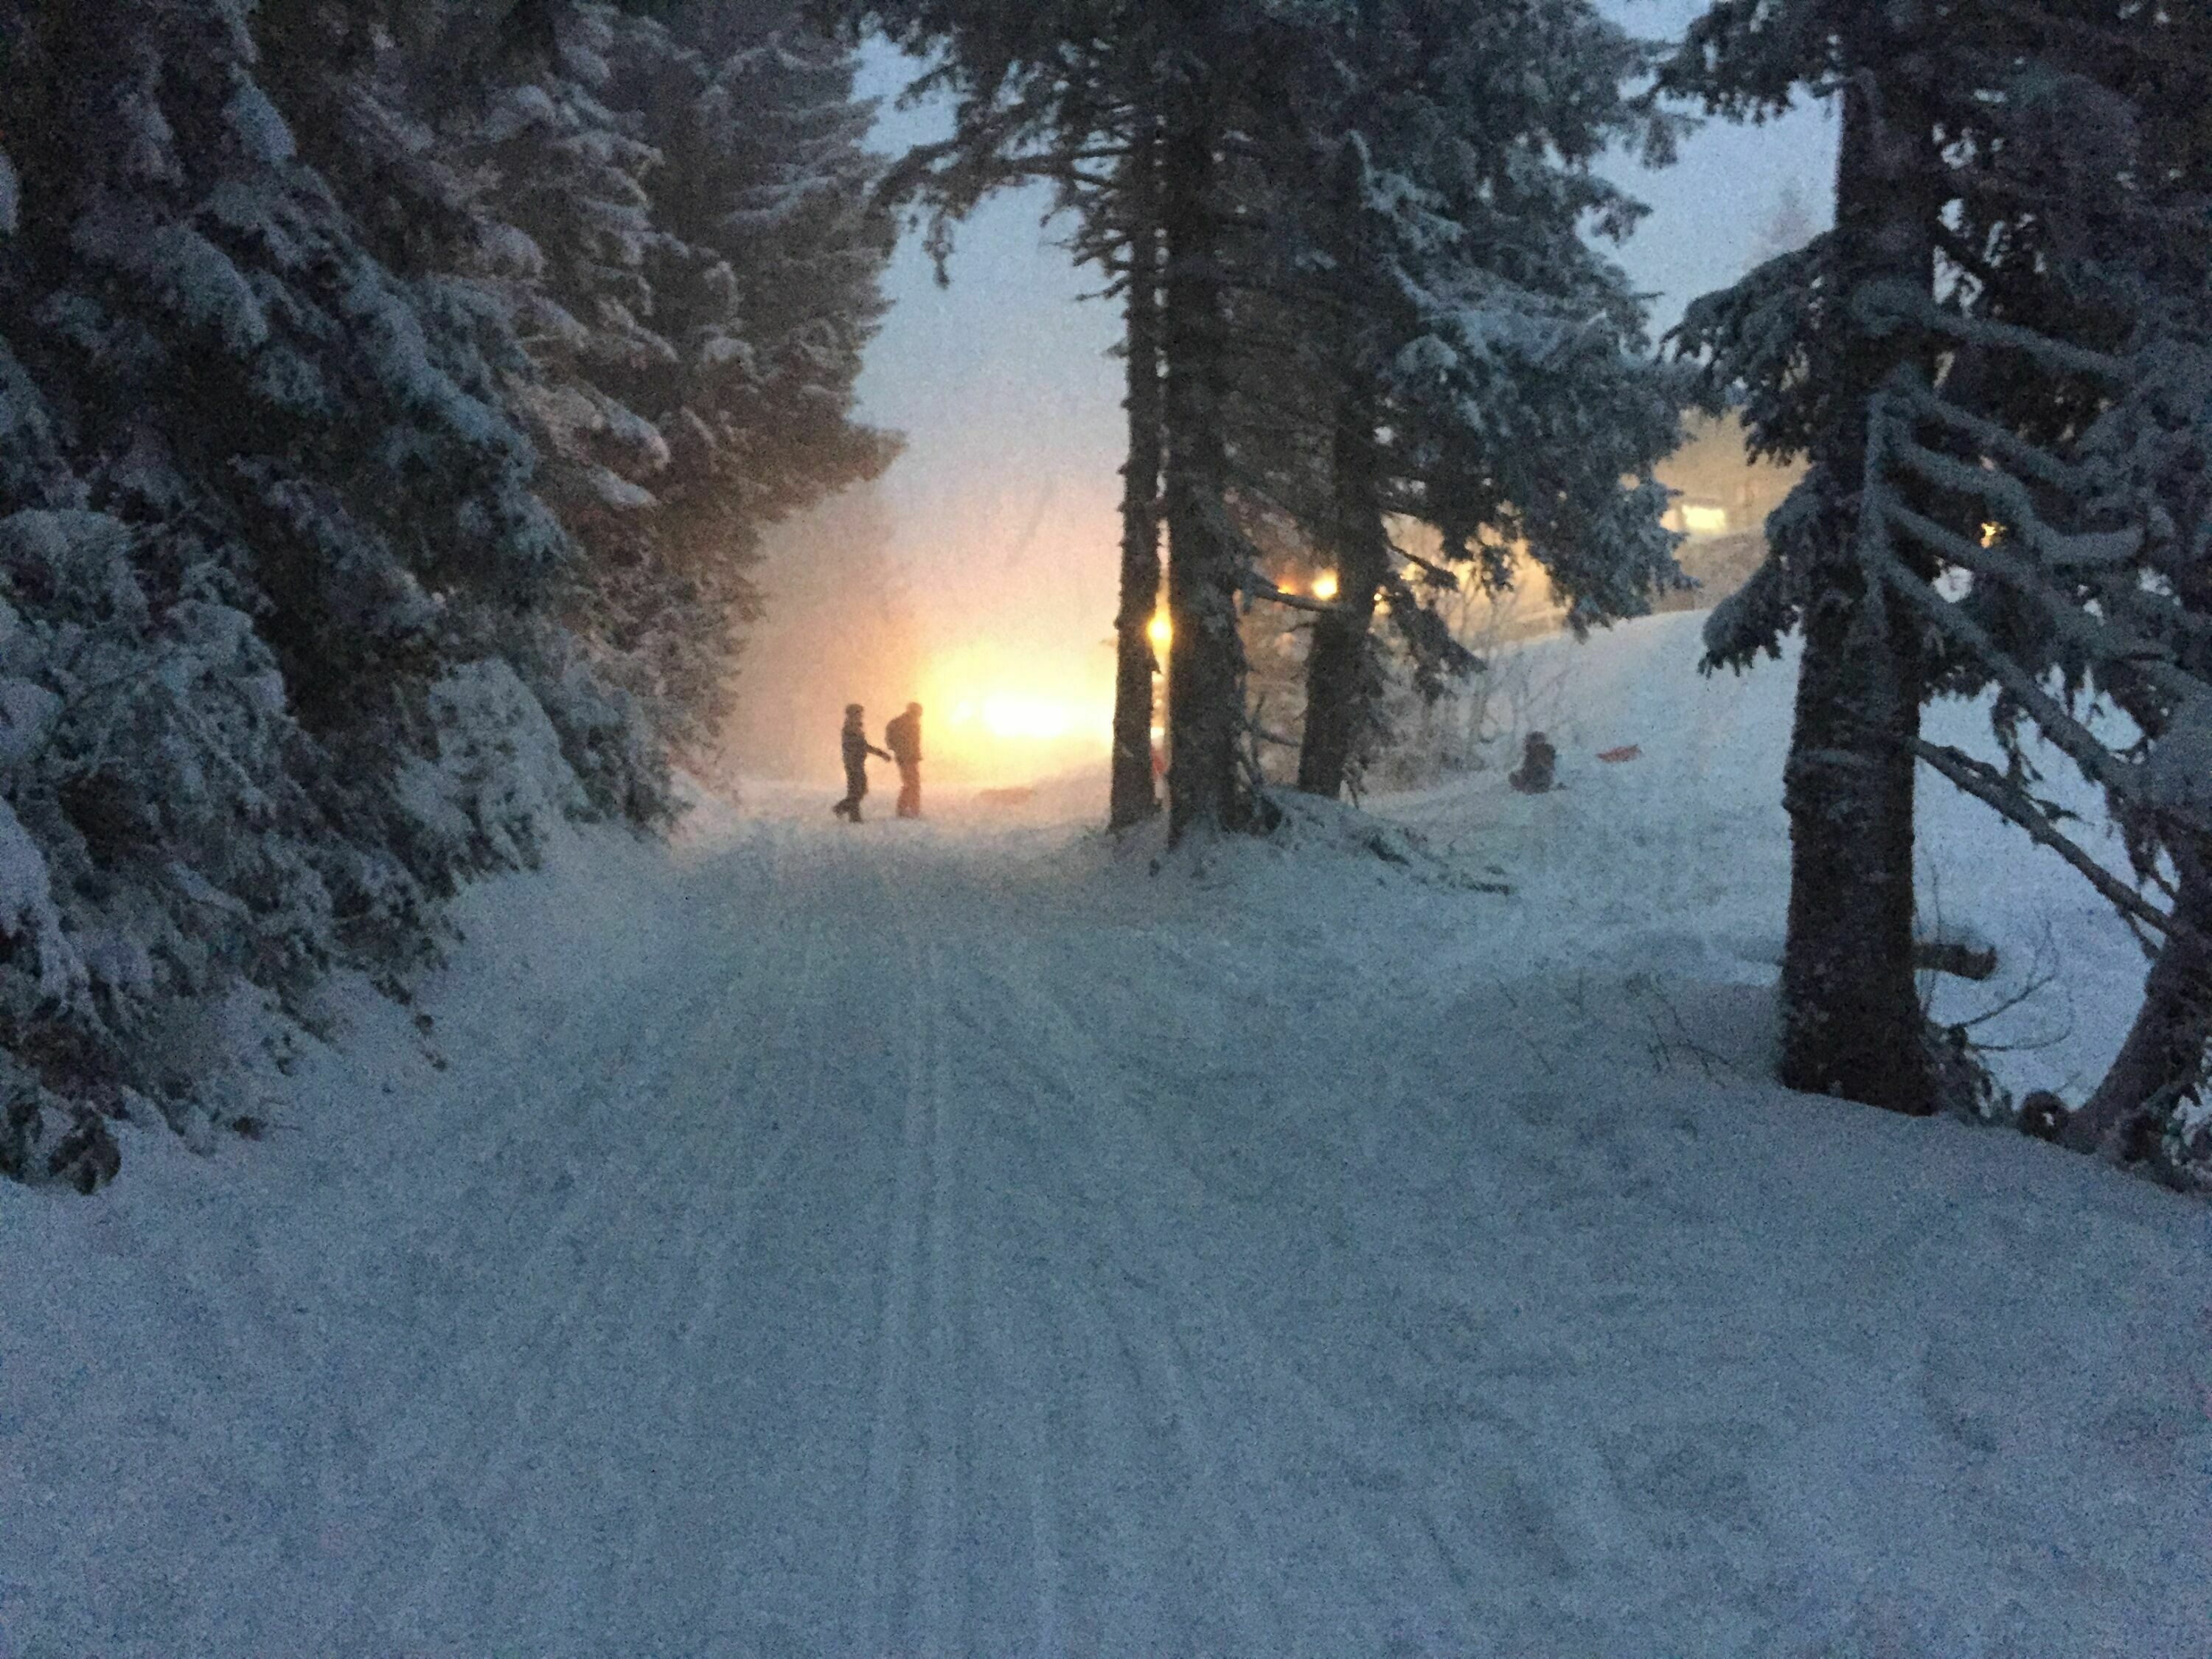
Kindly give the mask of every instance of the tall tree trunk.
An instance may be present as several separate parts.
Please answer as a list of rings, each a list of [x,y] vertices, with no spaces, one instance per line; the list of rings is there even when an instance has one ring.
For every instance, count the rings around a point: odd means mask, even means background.
[[[1316,617],[1307,666],[1306,705],[1297,787],[1307,793],[1334,799],[1342,793],[1350,766],[1370,719],[1376,690],[1370,634],[1377,593],[1389,572],[1391,550],[1381,507],[1374,416],[1365,399],[1349,396],[1340,401],[1334,446],[1334,492],[1340,526],[1337,538],[1338,591],[1334,611]]]
[[[2142,1132],[2154,1127],[2154,1114],[2201,1077],[2209,1039],[2212,1033],[2212,872],[2202,848],[2182,860],[2174,918],[2183,926],[2167,938],[2147,977],[2143,1002],[2122,1048],[2092,1097],[2068,1121],[2063,1139],[2070,1147],[2118,1158],[2133,1155]]]
[[[1867,520],[1863,491],[1883,482],[1868,469],[1867,403],[1893,371],[1925,352],[1909,330],[1859,335],[1843,365],[1838,402],[1850,412],[1814,451],[1832,493],[1834,523],[1813,570],[1785,795],[1793,843],[1789,931],[1782,981],[1784,1084],[1920,1115],[1936,1109],[1936,1073],[1915,981],[1912,957],[1915,761],[1909,745],[1918,729],[1924,674],[1917,623],[1869,574],[1858,539],[1879,530]],[[1857,292],[1879,281],[1930,288],[1940,179],[1926,82],[1925,6],[1905,1],[1864,10],[1852,44],[1858,69],[1845,87],[1837,206],[1838,241]]]
[[[1117,830],[1142,822],[1158,810],[1152,763],[1153,680],[1158,665],[1149,631],[1158,606],[1162,572],[1159,540],[1160,480],[1163,456],[1160,314],[1160,246],[1155,203],[1156,141],[1147,137],[1134,144],[1123,185],[1130,230],[1127,320],[1128,455],[1124,471],[1120,605],[1116,619],[1117,659],[1109,823]]]
[[[1239,777],[1238,747],[1244,728],[1243,643],[1237,623],[1243,562],[1226,514],[1228,465],[1224,430],[1226,374],[1221,236],[1214,198],[1215,133],[1208,88],[1190,88],[1162,144],[1161,220],[1164,247],[1165,507],[1170,541],[1169,604],[1173,630],[1168,677],[1171,754],[1169,780],[1170,842],[1192,833],[1244,829],[1252,805]]]

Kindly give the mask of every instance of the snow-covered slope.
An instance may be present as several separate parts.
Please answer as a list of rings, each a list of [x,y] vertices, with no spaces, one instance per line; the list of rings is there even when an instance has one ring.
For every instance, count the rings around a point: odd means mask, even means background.
[[[1711,981],[1772,985],[1782,952],[1790,848],[1780,787],[1790,726],[1795,658],[1741,675],[1698,676],[1702,615],[1680,615],[1623,626],[1581,645],[1559,636],[1527,647],[1500,666],[1492,703],[1508,717],[1499,756],[1509,765],[1525,732],[1545,730],[1560,751],[1561,793],[1528,799],[1506,787],[1504,765],[1441,788],[1375,803],[1462,860],[1509,868],[1533,915],[1523,942],[1529,966],[1568,974],[1610,969]],[[2114,1054],[2136,1007],[2146,963],[2113,911],[2055,856],[1923,768],[1918,806],[1919,908],[1926,932],[1997,947],[1999,976],[1983,985],[1931,975],[1923,986],[1939,1019],[1970,1023],[1999,1079],[2016,1094],[2048,1087],[2079,1102]],[[1950,702],[1930,707],[1929,736],[1996,758],[1983,704]],[[2048,751],[2046,793],[2101,827],[2102,806],[2057,751]],[[2125,855],[2114,837],[2083,831],[2115,870],[2125,872]],[[1609,764],[1596,757],[1633,746],[1638,758]]]
[[[141,1135],[115,1188],[93,1202],[0,1190],[0,1650],[13,1655],[1370,1654],[1516,1656],[2198,1656],[2212,1650],[2212,1487],[2203,1207],[2020,1137],[1785,1095],[1762,1081],[1781,854],[1773,795],[1788,676],[1699,683],[1673,618],[1594,644],[1546,711],[1572,788],[1526,802],[1486,779],[1395,803],[1467,874],[1505,871],[1510,897],[1376,858],[1325,811],[1288,840],[1165,865],[1069,827],[830,823],[823,799],[762,792],[751,816],[704,825],[678,851],[572,842],[546,871],[470,894],[468,941],[422,1012],[362,1004],[353,1039],[271,1086],[270,1134],[206,1160]],[[2070,915],[2064,883],[1980,871],[1974,832],[1943,891],[2002,945],[2020,917]],[[1588,750],[1633,741],[1642,760],[1601,769]]]

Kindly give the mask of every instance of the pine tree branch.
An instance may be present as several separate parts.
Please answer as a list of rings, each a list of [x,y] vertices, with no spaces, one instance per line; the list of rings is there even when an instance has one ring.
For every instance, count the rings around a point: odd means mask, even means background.
[[[1874,573],[1941,631],[1950,635],[2017,699],[2048,738],[2100,786],[2127,799],[2141,794],[2137,769],[2118,759],[2037,680],[1991,640],[1986,631],[1892,554],[1878,553],[1868,557]]]
[[[1984,576],[2034,601],[2060,636],[2081,647],[2091,661],[2102,665],[2124,664],[2129,671],[2170,697],[2182,702],[2212,695],[2212,685],[2179,665],[2169,651],[2081,608],[2072,597],[2051,586],[2035,572],[1941,526],[1898,502],[1883,508],[1887,520],[1930,550],[1980,576]]]
[[[1901,393],[1893,387],[1888,396],[1904,396],[1914,413],[1967,437],[1983,453],[2059,491],[2072,495],[2086,494],[2089,482],[2081,469],[2062,461],[2011,430],[1963,409],[1926,386],[1915,383]]]
[[[2031,30],[2068,38],[2077,45],[2097,46],[2160,67],[2170,64],[2172,53],[2179,49],[2175,42],[2159,46],[2081,19],[2057,15],[2030,0],[1981,0],[1984,9]]]
[[[1966,793],[1980,800],[2028,833],[2033,840],[2054,851],[2092,884],[2103,896],[2128,915],[2168,937],[2181,930],[2181,925],[2104,867],[2074,841],[2059,831],[2027,794],[1996,767],[1954,748],[1917,738],[1911,740],[1916,756]]]
[[[1246,575],[1243,589],[1247,595],[1272,602],[1291,609],[1324,616],[1347,616],[1352,614],[1348,607],[1337,604],[1314,599],[1287,592],[1254,571]]]
[[[2018,480],[2003,471],[1972,465],[1905,438],[1896,441],[1893,451],[1913,475],[1940,488],[1975,499],[1998,515],[2008,535],[2030,547],[2048,569],[2112,572],[2129,567],[2142,552],[2146,537],[2139,526],[2117,531],[2075,534],[2061,532],[2040,517],[2030,495]],[[1974,556],[1984,556],[1987,550],[1952,532],[1940,531],[1945,553],[1969,547]],[[1982,568],[1964,552],[1957,562]]]
[[[2031,329],[1985,319],[1967,317],[1940,307],[1919,290],[1893,283],[1870,284],[1856,300],[1858,305],[1879,317],[1914,325],[1968,344],[2020,353],[2061,374],[2081,374],[2111,384],[2125,385],[2133,376],[2129,364],[2118,357],[2056,341]]]

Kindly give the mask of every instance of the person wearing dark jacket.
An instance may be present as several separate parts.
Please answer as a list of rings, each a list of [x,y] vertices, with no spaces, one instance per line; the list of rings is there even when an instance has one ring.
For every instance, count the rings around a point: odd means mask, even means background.
[[[861,803],[868,790],[866,766],[869,756],[889,760],[893,757],[869,744],[865,735],[862,705],[848,705],[841,734],[842,752],[847,782],[847,795],[832,807],[833,813],[857,824],[862,822]]]
[[[1521,767],[1508,775],[1508,783],[1515,791],[1524,793],[1548,793],[1558,787],[1556,779],[1557,750],[1542,732],[1531,732],[1525,738],[1523,759]]]
[[[892,720],[886,727],[886,744],[899,769],[901,787],[896,813],[901,818],[918,818],[921,814],[921,772],[922,756],[921,729],[921,704],[910,702],[903,714]]]

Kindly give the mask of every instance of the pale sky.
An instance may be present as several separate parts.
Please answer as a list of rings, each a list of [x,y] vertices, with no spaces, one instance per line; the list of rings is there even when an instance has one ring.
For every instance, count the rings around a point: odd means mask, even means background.
[[[1121,366],[1107,355],[1120,331],[1113,305],[1083,299],[1096,275],[1077,270],[1038,222],[1047,202],[1039,191],[994,198],[963,228],[945,289],[913,237],[902,246],[886,282],[893,307],[872,349],[860,386],[863,418],[906,432],[908,449],[884,483],[896,528],[895,554],[910,575],[930,652],[947,665],[932,690],[940,699],[1018,690],[1090,702],[1109,696],[1119,524]],[[1836,125],[1826,112],[1808,106],[1759,129],[1711,122],[1688,139],[1674,168],[1649,173],[1624,158],[1613,175],[1654,209],[1635,238],[1613,255],[1654,299],[1655,331],[1671,324],[1691,297],[1732,282],[1747,266],[1784,189],[1794,186],[1814,216],[1825,214],[1832,174]],[[941,130],[941,114],[888,106],[913,70],[909,61],[880,47],[864,54],[862,91],[886,100],[875,144],[893,152]],[[1605,0],[1606,9],[1641,34],[1673,35],[1700,9],[1698,0]]]

